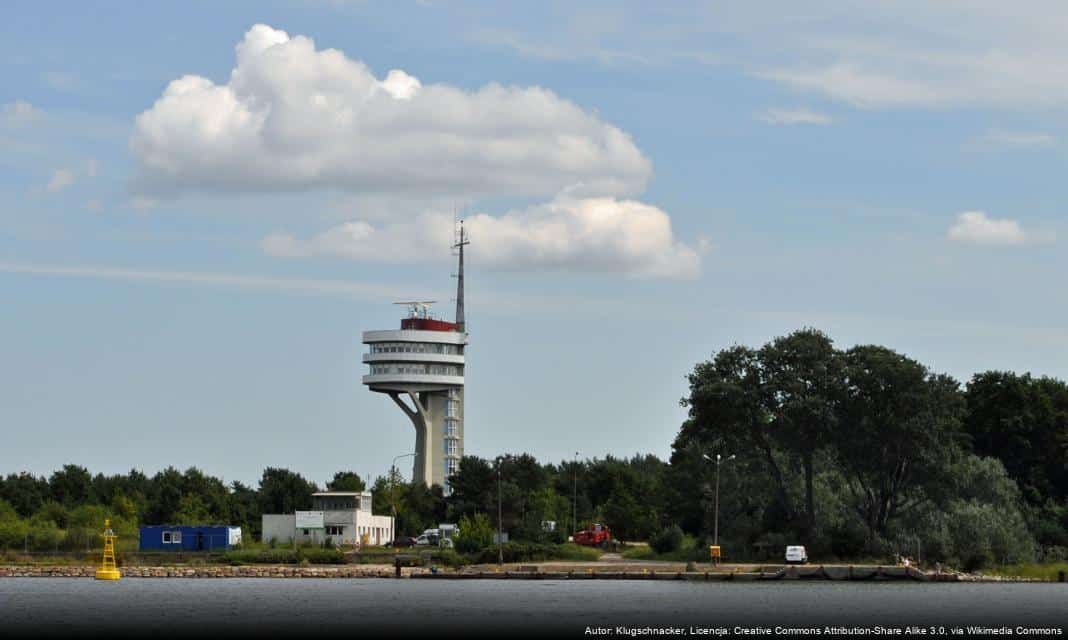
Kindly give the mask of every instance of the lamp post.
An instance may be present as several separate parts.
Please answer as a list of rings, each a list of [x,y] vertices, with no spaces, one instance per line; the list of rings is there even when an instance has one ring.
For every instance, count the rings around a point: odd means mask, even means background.
[[[497,467],[498,501],[498,524],[497,531],[498,553],[498,564],[503,565],[502,507],[502,478],[501,473],[502,457],[496,458]]]
[[[390,477],[391,505],[391,542],[394,548],[394,552],[397,553],[395,533],[396,529],[396,519],[397,513],[395,503],[395,491],[394,491],[396,472],[396,463],[399,459],[417,455],[413,452],[396,456],[391,464]]]
[[[573,469],[573,516],[572,533],[577,532],[577,457],[580,453],[576,451],[574,456]]]
[[[716,467],[714,509],[714,539],[713,544],[718,546],[718,528],[719,506],[720,465],[722,461],[722,455],[717,453],[714,460],[706,454],[701,454],[705,459],[711,462],[715,462]],[[726,459],[728,461],[733,460],[736,456],[733,454]]]

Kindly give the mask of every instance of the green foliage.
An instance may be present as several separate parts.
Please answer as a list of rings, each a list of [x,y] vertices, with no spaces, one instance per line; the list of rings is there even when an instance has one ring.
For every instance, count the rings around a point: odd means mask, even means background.
[[[291,549],[278,549],[258,550],[246,549],[228,551],[222,554],[222,561],[232,565],[261,564],[295,564],[299,561],[298,551]]]
[[[175,523],[186,525],[205,525],[214,523],[214,519],[200,496],[195,494],[186,494],[181,497],[173,517]]]
[[[684,535],[682,530],[678,525],[674,524],[656,533],[649,541],[649,547],[655,552],[661,554],[672,552],[677,550],[681,547]]]
[[[259,484],[259,497],[261,512],[279,514],[290,513],[311,507],[312,494],[317,491],[317,487],[302,476],[289,470],[269,467],[264,471]]]
[[[233,565],[262,564],[345,564],[346,560],[344,553],[336,549],[309,547],[311,548],[288,549],[247,549],[226,551],[221,557],[223,562]]]
[[[574,545],[561,545],[518,542],[510,542],[500,545],[505,563],[533,562],[555,560],[572,560],[585,561],[596,560],[601,555],[597,550]],[[493,564],[498,562],[498,550],[495,544],[476,553],[470,554],[470,559],[473,563],[484,564]]]
[[[361,492],[365,490],[366,485],[363,479],[355,471],[339,471],[334,474],[333,478],[327,485],[327,489],[331,491],[338,491]]]
[[[463,516],[458,524],[459,528],[459,534],[455,541],[456,549],[462,553],[477,553],[490,546],[493,542],[495,531],[487,515],[483,513],[477,513],[472,516]]]

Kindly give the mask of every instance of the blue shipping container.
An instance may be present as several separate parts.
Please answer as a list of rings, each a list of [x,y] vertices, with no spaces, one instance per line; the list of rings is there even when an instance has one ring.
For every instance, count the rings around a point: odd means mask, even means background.
[[[154,525],[140,527],[139,549],[143,551],[224,551],[241,542],[241,527],[222,525]]]

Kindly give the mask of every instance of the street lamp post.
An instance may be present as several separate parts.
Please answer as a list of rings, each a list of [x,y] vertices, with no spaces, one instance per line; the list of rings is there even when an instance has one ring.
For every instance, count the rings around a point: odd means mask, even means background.
[[[706,454],[702,454],[705,459],[715,463],[716,467],[715,486],[714,511],[714,539],[713,544],[718,546],[718,529],[719,507],[720,465],[722,461],[722,455],[717,453],[714,460]],[[736,456],[733,454],[726,459],[728,461],[733,460]]]
[[[574,456],[573,469],[573,516],[572,533],[577,532],[577,468],[578,470],[577,461],[577,457],[580,453],[576,451]]]
[[[391,465],[390,476],[391,506],[391,542],[394,548],[394,552],[397,553],[395,533],[396,529],[396,519],[397,513],[395,503],[395,490],[394,490],[396,474],[396,463],[399,459],[417,455],[413,452],[411,453],[403,454],[395,457]]]
[[[502,457],[496,459],[497,464],[498,504],[498,524],[497,531],[498,553],[498,561],[499,565],[503,565],[503,547],[502,524],[502,480],[501,471]]]

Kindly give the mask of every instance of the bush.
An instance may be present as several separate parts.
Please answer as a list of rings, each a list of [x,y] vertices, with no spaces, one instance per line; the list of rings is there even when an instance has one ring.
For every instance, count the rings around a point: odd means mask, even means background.
[[[678,525],[673,525],[661,530],[650,539],[649,545],[656,553],[660,554],[669,553],[677,550],[681,547],[683,540],[683,533],[681,529]]]
[[[312,564],[346,564],[346,559],[344,554],[340,549],[332,548],[313,548],[311,549],[303,549],[298,552],[301,562],[307,561]]]
[[[456,549],[463,553],[477,553],[488,547],[493,543],[494,535],[494,530],[487,515],[483,513],[478,513],[471,517],[463,516],[458,524],[459,533],[455,541]]]
[[[530,562],[567,559],[574,560],[596,560],[600,554],[594,549],[572,544],[561,545],[518,542],[510,542],[502,545],[503,561],[509,563]],[[492,564],[498,561],[498,550],[495,544],[470,557],[474,562],[484,564]]]
[[[285,549],[251,550],[233,550],[225,552],[222,556],[222,561],[233,565],[258,564],[296,564],[298,560],[298,554],[295,550]]]

